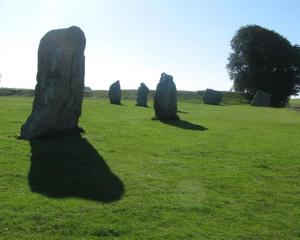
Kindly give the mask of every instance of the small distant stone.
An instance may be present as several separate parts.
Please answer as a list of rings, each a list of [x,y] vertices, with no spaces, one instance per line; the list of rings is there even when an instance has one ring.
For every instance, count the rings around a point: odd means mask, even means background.
[[[147,107],[147,103],[149,91],[149,88],[143,83],[141,83],[139,89],[138,87],[137,98],[137,104],[135,105],[139,106],[142,106]]]
[[[113,104],[121,104],[121,91],[120,84],[119,80],[115,82],[110,86],[108,95],[109,97],[110,103]]]
[[[222,103],[223,98],[223,94],[222,92],[211,89],[207,89],[203,96],[203,102],[206,104],[216,105],[220,105],[221,101]]]
[[[180,118],[177,115],[177,91],[175,83],[173,82],[173,78],[172,76],[162,72],[160,80],[157,86],[154,98],[154,102],[155,118],[156,119],[164,121],[176,120]]]
[[[251,105],[253,106],[270,107],[271,105],[271,94],[264,92],[260,90],[257,90],[257,91],[252,101],[251,100]]]
[[[85,86],[84,89],[85,92],[91,92],[92,90],[92,88],[87,86]]]

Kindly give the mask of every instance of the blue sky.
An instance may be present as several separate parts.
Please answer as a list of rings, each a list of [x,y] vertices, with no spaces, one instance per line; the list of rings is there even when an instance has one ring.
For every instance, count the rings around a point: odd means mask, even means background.
[[[85,32],[87,43],[85,54],[86,58],[86,71],[85,84],[93,89],[107,89],[113,81],[120,80],[122,89],[136,89],[140,82],[144,83],[154,90],[162,71],[172,75],[179,90],[196,90],[210,88],[221,90],[228,90],[232,85],[226,69],[227,59],[231,50],[230,41],[239,27],[248,24],[257,24],[276,31],[284,36],[293,44],[300,43],[300,1],[162,1],[123,1],[75,0],[0,0],[0,72],[2,76],[0,86],[9,87],[34,88],[36,82],[37,60],[37,52],[39,41],[47,31],[77,25]]]

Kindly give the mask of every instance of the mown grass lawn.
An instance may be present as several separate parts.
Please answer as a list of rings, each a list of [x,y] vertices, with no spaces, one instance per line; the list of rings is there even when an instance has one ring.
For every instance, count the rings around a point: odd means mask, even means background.
[[[0,239],[60,240],[67,239],[210,239],[300,239],[300,113],[289,109],[257,108],[246,105],[218,106],[180,102],[179,107],[181,121],[171,124],[167,124],[151,120],[154,114],[152,108],[135,107],[133,101],[124,101],[122,106],[111,105],[105,100],[86,98],[83,105],[83,113],[80,119],[80,126],[86,131],[80,135],[59,139],[26,141],[17,139],[22,125],[31,111],[32,98],[12,97],[0,97]]]

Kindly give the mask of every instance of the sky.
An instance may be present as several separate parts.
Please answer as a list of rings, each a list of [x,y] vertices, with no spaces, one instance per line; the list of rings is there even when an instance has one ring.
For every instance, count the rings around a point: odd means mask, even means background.
[[[230,42],[236,31],[242,26],[249,24],[256,24],[275,31],[287,38],[293,44],[300,44],[300,1],[296,0],[292,1],[224,1],[190,1],[186,0],[178,1],[164,0],[142,1],[133,1],[67,0],[0,0],[0,70],[1,78],[0,87],[34,88],[36,83],[37,61],[37,52],[40,39],[49,31],[53,29],[64,28],[76,25],[84,31],[87,41],[85,52],[86,65],[85,84],[93,89],[108,89],[111,83],[120,79],[121,89],[137,89],[140,83],[144,82],[150,89],[155,89],[162,72],[172,75],[177,89],[194,91],[209,88],[220,90],[229,90],[233,84],[229,78],[226,66],[231,49]]]

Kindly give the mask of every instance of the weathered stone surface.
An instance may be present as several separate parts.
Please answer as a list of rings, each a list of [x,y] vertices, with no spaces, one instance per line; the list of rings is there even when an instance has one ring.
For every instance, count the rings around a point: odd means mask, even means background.
[[[38,61],[37,84],[35,88],[35,98],[33,104],[33,109],[31,114],[21,129],[21,138],[27,139],[31,139],[53,134],[60,131],[71,130],[78,128],[78,121],[81,114],[84,84],[85,64],[85,60],[84,53],[86,42],[85,36],[82,30],[75,26],[69,27],[71,28],[54,30],[50,31],[41,39],[38,50]]]
[[[175,84],[173,81],[173,77],[170,75],[165,74],[167,73],[162,73],[161,76],[160,80],[157,86],[154,98],[154,102],[155,118],[164,121],[175,120],[179,119],[177,115],[177,92]]]
[[[252,101],[251,100],[251,105],[254,106],[262,106],[267,107],[271,106],[271,94],[258,90],[255,95]]]
[[[110,86],[108,94],[109,98],[111,104],[121,104],[121,91],[120,84],[119,80],[115,82]]]
[[[149,88],[143,83],[141,83],[139,89],[138,87],[137,98],[137,104],[135,105],[139,106],[142,106],[147,107],[147,103],[149,91]]]
[[[206,104],[219,105],[221,102],[223,98],[223,93],[218,91],[216,91],[212,89],[207,89],[204,95],[203,96],[203,102]]]

